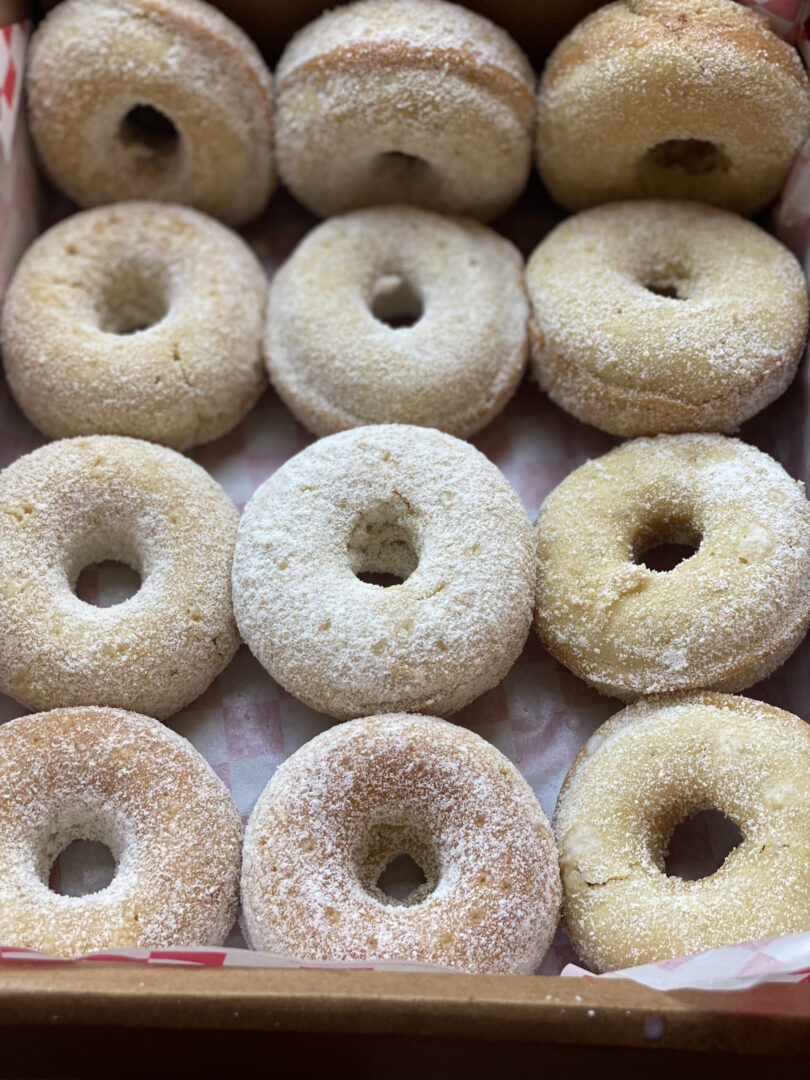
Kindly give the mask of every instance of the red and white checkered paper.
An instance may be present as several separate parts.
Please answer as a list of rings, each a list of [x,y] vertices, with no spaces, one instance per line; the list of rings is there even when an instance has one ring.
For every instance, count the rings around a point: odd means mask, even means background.
[[[618,704],[597,694],[549,657],[532,632],[521,657],[502,683],[451,718],[488,739],[518,765],[550,817],[563,779],[577,752],[594,730],[617,710]],[[199,699],[168,721],[170,726],[195,744],[230,789],[244,819],[279,763],[334,721],[307,708],[278,686],[243,647],[226,670]],[[573,469],[616,445],[617,439],[579,423],[559,410],[526,378],[507,410],[471,441],[503,470],[533,519],[545,495]],[[270,389],[250,415],[229,435],[191,454],[224,488],[241,509],[255,490],[287,459],[313,441]],[[11,169],[0,168],[0,292],[16,255],[37,230],[35,185],[22,124],[13,125],[19,98],[22,47],[28,26],[19,24],[0,32],[0,151],[12,147]],[[654,985],[739,985],[764,978],[803,978],[810,965],[810,934],[709,953],[622,973]],[[810,387],[806,364],[786,396],[743,427],[741,436],[776,457],[793,475],[807,480]],[[345,965],[302,962],[246,951],[236,928],[225,949],[127,950],[101,953],[91,959],[156,963],[334,968]],[[316,220],[280,193],[262,218],[242,232],[272,274]],[[810,638],[777,673],[748,691],[749,695],[807,717],[810,698]],[[803,258],[810,245],[810,147],[790,179],[777,219],[779,232]],[[522,202],[495,225],[527,255],[563,214],[546,203],[536,179]],[[0,468],[47,441],[27,423],[0,382]],[[810,0],[773,0],[752,6],[768,10],[779,30],[807,49]],[[697,875],[716,866],[718,840],[699,822],[689,838],[685,857]],[[561,930],[539,972],[546,974],[583,974],[565,933]],[[84,584],[87,600],[122,587],[116,569],[104,569]],[[0,948],[0,962],[59,962],[24,949]],[[384,961],[345,967],[425,971],[423,965]],[[13,700],[0,696],[0,723],[26,712]],[[54,195],[47,202],[51,221],[74,209]]]

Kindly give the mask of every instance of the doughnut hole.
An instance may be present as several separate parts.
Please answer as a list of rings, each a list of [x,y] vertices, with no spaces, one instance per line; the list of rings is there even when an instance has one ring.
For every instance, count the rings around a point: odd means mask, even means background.
[[[632,556],[635,563],[653,571],[661,573],[668,572],[695,555],[703,539],[701,534],[692,521],[675,518],[664,518],[646,524],[639,528],[632,543]]]
[[[424,312],[424,305],[420,294],[409,280],[396,273],[381,275],[373,284],[370,308],[373,317],[393,329],[407,328],[416,324],[421,318]]]
[[[58,821],[52,822],[41,837],[37,853],[36,871],[41,881],[52,891],[67,897],[79,897],[100,892],[108,887],[117,875],[124,846],[123,839],[114,823],[95,815],[87,816],[86,811],[73,813],[68,810],[59,814]]]
[[[121,120],[118,130],[118,138],[132,160],[143,165],[167,164],[177,155],[180,145],[180,135],[171,118],[154,106],[147,104],[137,104],[131,108]]]
[[[687,138],[685,139],[669,139],[656,144],[647,150],[640,161],[639,170],[644,177],[650,177],[676,171],[689,176],[705,176],[709,174],[729,172],[730,162],[721,147],[711,141]]]
[[[111,607],[126,602],[138,593],[143,583],[144,575],[141,558],[131,539],[106,529],[101,529],[77,539],[65,565],[65,572],[70,589],[82,602],[99,607]]]
[[[639,273],[639,281],[645,290],[657,296],[664,298],[683,301],[689,297],[691,286],[691,275],[687,267],[680,263],[666,258],[652,262]]]
[[[373,826],[355,855],[355,869],[361,885],[368,893],[383,904],[391,906],[413,906],[425,900],[436,888],[440,877],[439,862],[434,845],[422,830],[412,824],[384,823]]]
[[[347,546],[350,566],[354,574],[364,583],[385,587],[402,584],[417,567],[419,561],[414,516],[406,501],[396,495],[391,501],[379,502],[369,508],[359,516],[350,532]]]
[[[743,841],[743,835],[737,824],[718,809],[710,808],[693,813],[684,818],[675,825],[669,837],[664,854],[664,871],[667,876],[675,876],[687,881],[696,880],[710,876],[720,869],[728,856]]]
[[[382,190],[399,192],[399,199],[391,199],[386,201],[409,201],[408,197],[411,190],[418,192],[425,184],[432,169],[430,163],[420,156],[397,150],[389,150],[377,154],[372,160],[372,168],[376,183]]]
[[[108,276],[97,302],[96,311],[99,329],[103,332],[115,335],[127,335],[146,330],[160,322],[169,311],[168,284],[163,268],[130,261],[117,266]]]

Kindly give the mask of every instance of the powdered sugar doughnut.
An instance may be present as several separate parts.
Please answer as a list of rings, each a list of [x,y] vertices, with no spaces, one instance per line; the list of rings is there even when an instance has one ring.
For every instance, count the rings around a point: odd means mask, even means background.
[[[307,236],[271,283],[265,346],[268,367],[273,383],[296,417],[318,435],[375,422],[414,423],[466,436],[484,426],[508,402],[520,379],[526,362],[528,305],[523,284],[523,261],[515,247],[494,232],[471,221],[452,220],[416,208],[384,207],[355,212],[323,223]]]
[[[554,200],[573,211],[614,199],[655,196],[701,200],[749,215],[771,202],[780,192],[796,154],[810,132],[810,96],[807,76],[797,51],[773,31],[765,15],[728,0],[621,0],[604,6],[581,22],[557,47],[546,64],[540,84],[537,153],[538,170]]]
[[[472,446],[436,430],[402,425],[380,425],[339,433],[320,440],[285,463],[250,499],[240,523],[233,570],[234,607],[240,631],[254,655],[278,682],[306,704],[340,719],[395,709],[452,713],[501,680],[518,656],[530,626],[534,578],[532,533],[521,504],[500,471]],[[402,581],[387,587],[361,580],[361,574],[392,574]]]
[[[473,972],[531,973],[547,951],[559,917],[560,889],[556,850],[547,820],[527,783],[502,754],[474,733],[430,717],[398,714],[354,720],[316,737],[280,766],[257,802],[247,826],[241,891],[246,935],[250,946],[306,959],[335,960],[398,959],[450,966]],[[385,868],[401,853],[409,854],[423,870],[426,881],[403,901],[387,895],[377,884]]]
[[[275,187],[272,141],[272,85],[269,71],[249,37],[211,5],[197,0],[65,0],[49,14],[32,38],[27,69],[28,122],[42,163],[54,181],[83,207],[134,198],[186,203],[234,225],[250,219],[261,211]]]
[[[663,436],[633,440],[575,470],[546,498],[537,521],[538,580],[535,625],[544,644],[555,657],[601,692],[629,700],[645,694],[702,688],[737,691],[765,677],[787,658],[803,638],[810,620],[810,510],[802,484],[792,479],[775,460],[750,445],[718,435]],[[652,570],[641,562],[644,553],[667,541],[698,549],[668,572]]]
[[[299,201],[322,217],[377,203],[415,203],[446,213],[462,213],[487,221],[511,205],[522,193],[530,168],[534,121],[534,75],[525,56],[508,34],[481,16],[443,0],[362,0],[328,11],[297,34],[284,51],[276,71],[277,108],[276,147],[280,176]]]
[[[0,689],[33,709],[85,704],[112,705],[166,718],[199,695],[232,658],[239,641],[231,606],[230,569],[239,515],[224,493],[203,469],[176,452],[137,440],[112,435],[53,442],[17,460],[0,474]],[[121,561],[141,573],[141,587],[133,597],[113,607],[94,607],[78,599],[73,590],[81,569],[104,558]]]
[[[751,699],[705,693],[673,700],[641,702],[623,710],[596,731],[575,760],[561,790],[554,819],[565,895],[565,920],[576,949],[587,964],[600,971],[648,963],[746,941],[810,930],[810,863],[805,855],[810,841],[810,728],[796,716]],[[744,837],[715,873],[695,881],[665,874],[666,851],[674,828],[687,817],[712,807],[721,810],[739,827]]]
[[[13,720],[0,729],[0,941],[69,958],[112,947],[155,947],[221,945],[232,925],[237,906],[241,840],[241,821],[228,791],[199,753],[184,739],[148,717],[113,709],[90,707],[54,710]],[[47,888],[50,869],[58,854],[77,838],[100,842],[108,846],[118,864],[111,884],[97,892],[78,897],[61,895]]]
[[[534,313],[530,322],[533,370],[540,385],[555,402],[580,419],[623,436],[702,430],[732,430],[778,397],[790,384],[802,354],[808,323],[807,286],[802,268],[790,251],[754,224],[729,213],[696,203],[645,200],[608,204],[568,218],[541,242],[527,263],[527,283]]]
[[[76,214],[50,229],[27,250],[8,288],[1,321],[4,369],[14,397],[32,423],[54,438],[91,433],[133,435],[182,449],[217,438],[235,425],[255,403],[266,385],[261,353],[266,284],[262,268],[246,244],[233,232],[194,210],[155,203],[130,202]]]

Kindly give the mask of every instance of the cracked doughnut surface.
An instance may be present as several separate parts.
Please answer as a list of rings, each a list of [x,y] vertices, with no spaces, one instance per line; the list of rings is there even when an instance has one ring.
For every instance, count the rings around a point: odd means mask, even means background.
[[[517,249],[491,230],[470,220],[448,218],[416,208],[382,206],[327,220],[310,233],[272,280],[264,351],[273,383],[294,414],[318,435],[369,423],[390,422],[421,424],[465,437],[480,429],[504,407],[520,380],[526,362],[528,303],[523,282],[523,261]]]
[[[731,0],[620,0],[600,8],[574,28],[549,57],[539,87],[537,167],[552,198],[571,211],[617,199],[655,197],[702,200],[747,215],[763,208],[779,195],[795,157],[810,132],[810,85],[798,52],[773,30],[767,16]]]
[[[232,925],[237,906],[241,845],[241,820],[226,787],[191,744],[152,718],[115,709],[89,707],[58,709],[10,721],[0,728],[0,942],[70,958],[109,948],[221,945]],[[79,838],[108,846],[117,865],[109,886],[84,896],[60,895],[47,886],[52,865],[63,849]]]
[[[254,655],[278,682],[306,704],[339,719],[395,710],[450,714],[502,680],[520,652],[530,627],[534,576],[532,531],[522,506],[503,474],[473,446],[433,429],[401,425],[376,425],[327,436],[289,460],[253,495],[241,519],[233,569],[234,607],[240,631]],[[389,587],[360,579],[363,574],[391,574],[400,582]]]
[[[810,510],[803,484],[791,478],[777,462],[751,445],[719,435],[687,434],[635,439],[576,469],[546,498],[537,520],[537,596],[534,622],[545,647],[574,673],[605,694],[631,700],[641,695],[701,688],[737,691],[768,675],[790,655],[804,637],[810,618]],[[696,549],[669,571],[650,569],[642,560],[646,552],[668,542]]]
[[[53,442],[15,461],[0,474],[0,689],[32,709],[91,704],[125,708],[160,718],[168,717],[198,696],[233,657],[239,642],[231,605],[230,573],[238,520],[236,509],[216,482],[202,468],[173,450],[125,437],[99,436]],[[112,607],[95,607],[80,600],[73,592],[81,569],[106,558],[121,561],[141,574],[141,587],[132,597]]]
[[[373,204],[414,203],[445,213],[457,213],[488,221],[511,205],[524,189],[530,169],[535,120],[534,74],[525,55],[505,31],[476,13],[444,0],[361,0],[326,12],[299,32],[288,44],[276,68],[276,150],[280,176],[297,199],[314,212],[325,217]]]
[[[751,699],[701,692],[672,700],[650,700],[627,707],[598,729],[578,755],[563,784],[553,821],[563,881],[565,922],[579,955],[596,971],[619,969],[745,941],[810,930],[810,728],[795,715]],[[712,807],[721,811],[737,824],[744,838],[714,874],[691,882],[665,873],[666,852],[673,830],[685,818]]]
[[[83,207],[141,198],[189,204],[235,226],[259,214],[274,190],[272,78],[258,50],[243,31],[209,3],[192,0],[67,0],[52,9],[32,37],[26,69],[27,115],[40,160],[56,184]]]
[[[253,809],[246,829],[242,889],[245,934],[252,947],[315,960],[410,959],[482,973],[531,973],[544,957],[557,926],[561,896],[555,845],[548,822],[531,789],[508,759],[478,735],[432,717],[394,713],[347,722],[314,738],[279,767]],[[424,872],[425,882],[405,898],[394,899],[376,884],[387,866],[405,852]]]
[[[182,449],[217,438],[239,422],[267,386],[261,351],[267,284],[260,264],[241,238],[211,218],[188,208],[145,202],[127,202],[76,214],[48,230],[25,253],[8,288],[0,322],[5,373],[14,397],[32,423],[53,438],[95,434],[130,435]]]
[[[753,223],[707,205],[671,200],[640,200],[609,204],[571,216],[542,241],[529,260],[526,279],[534,314],[530,321],[533,369],[539,384],[556,403],[580,419],[622,436],[689,431],[730,431],[778,397],[790,384],[802,355],[808,320],[807,284],[801,265],[789,250]]]

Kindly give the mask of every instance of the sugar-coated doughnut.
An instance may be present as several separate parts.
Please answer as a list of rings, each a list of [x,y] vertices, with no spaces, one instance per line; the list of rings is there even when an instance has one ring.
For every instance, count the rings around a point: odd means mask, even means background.
[[[55,225],[26,252],[9,286],[0,323],[5,373],[14,397],[31,422],[53,438],[85,434],[126,434],[183,449],[221,436],[243,418],[266,386],[261,347],[267,284],[260,264],[240,237],[209,217],[188,208],[145,202],[127,202],[80,213]]]
[[[777,197],[798,150],[810,133],[810,86],[797,51],[772,30],[767,17],[731,0],[618,0],[589,15],[557,47],[548,61],[540,83],[537,149],[537,166],[551,196],[572,211],[615,199],[656,196],[700,200],[750,215]]]
[[[537,597],[534,623],[544,644],[556,658],[601,692],[629,700],[645,694],[702,688],[737,691],[768,675],[792,653],[805,634],[810,618],[810,509],[801,483],[792,479],[777,462],[754,447],[724,436],[695,434],[633,440],[576,469],[546,498],[537,521]],[[650,569],[640,561],[644,553],[667,542],[698,549],[668,572]]]
[[[624,709],[596,731],[574,761],[561,790],[554,818],[565,897],[565,920],[574,945],[584,961],[599,972],[644,964],[745,941],[810,930],[810,729],[798,716],[744,697],[704,693],[669,701],[649,700]],[[695,881],[667,875],[664,862],[672,832],[682,820],[707,809],[721,810],[738,826],[744,838],[715,873]]]
[[[507,33],[480,15],[444,0],[362,0],[328,11],[297,34],[284,51],[276,71],[276,151],[280,176],[299,201],[319,215],[328,216],[377,203],[415,203],[446,213],[460,213],[487,220],[508,208],[521,194],[530,171],[534,121],[534,75],[524,54]]]
[[[239,515],[221,488],[202,468],[173,450],[125,437],[99,436],[53,442],[15,461],[0,474],[0,690],[33,709],[89,704],[114,706],[165,718],[198,696],[234,656],[239,640],[232,612],[230,572]],[[82,568],[108,558],[128,564],[142,576],[139,591],[121,604],[101,608],[82,602],[73,591]]]
[[[318,735],[280,766],[257,802],[247,825],[241,890],[246,937],[251,946],[304,959],[333,960],[389,959],[418,961],[486,973],[531,973],[544,956],[556,929],[561,901],[556,849],[548,822],[531,789],[508,759],[478,735],[435,718],[397,713],[355,720]],[[403,900],[387,895],[379,883],[384,870],[401,854],[408,854],[423,871],[425,881]]]
[[[523,282],[523,259],[508,241],[470,220],[451,219],[413,207],[382,207],[358,211],[323,223],[307,236],[271,282],[265,345],[267,363],[272,382],[297,418],[318,435],[376,422],[417,423],[466,437],[485,425],[506,404],[520,380],[526,362],[528,305]]]
[[[54,9],[33,35],[27,68],[28,121],[41,161],[53,181],[84,207],[135,197],[190,204],[233,225],[259,214],[275,187],[272,135],[272,81],[258,50],[243,32],[212,5],[195,0],[67,0]]]
[[[70,958],[112,947],[161,947],[223,944],[236,914],[241,848],[241,820],[226,787],[188,741],[147,716],[106,708],[89,707],[60,709],[16,719],[0,727],[0,942]],[[106,844],[116,861],[116,873],[107,888],[81,896],[60,895],[47,887],[52,864],[63,849],[78,838]]]
[[[643,200],[613,203],[585,211],[564,221],[536,248],[527,265],[527,282],[533,313],[530,325],[532,367],[539,384],[555,402],[578,418],[614,434],[626,436],[669,432],[733,430],[780,395],[791,382],[802,354],[808,323],[807,285],[802,267],[788,249],[751,222],[706,205],[671,200]]]
[[[234,608],[240,631],[254,655],[280,684],[310,706],[340,719],[388,711],[452,713],[499,682],[519,655],[530,627],[534,578],[532,531],[520,502],[501,472],[471,445],[432,429],[400,425],[378,425],[326,436],[285,463],[252,497],[241,518],[233,568]],[[389,587],[360,579],[363,574],[391,574],[402,581]]]

